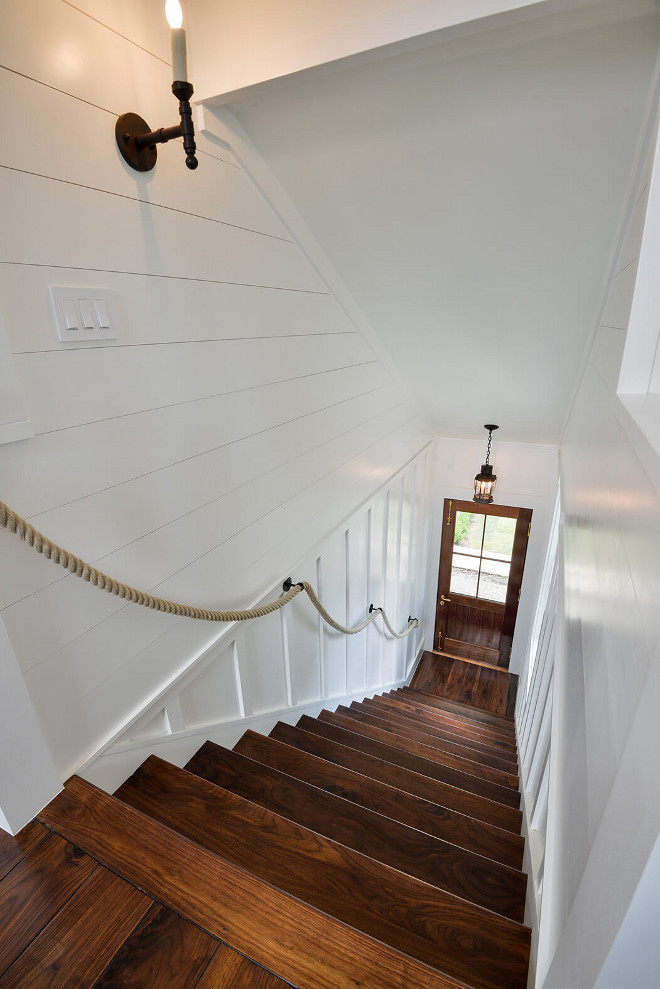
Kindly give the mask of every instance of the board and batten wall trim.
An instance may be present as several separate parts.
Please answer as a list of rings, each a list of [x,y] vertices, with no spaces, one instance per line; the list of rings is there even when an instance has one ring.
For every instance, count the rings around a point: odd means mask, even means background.
[[[0,305],[21,393],[36,435],[0,447],[1,498],[48,536],[114,576],[163,596],[210,607],[243,607],[259,599],[424,448],[430,438],[417,403],[384,360],[324,260],[310,258],[308,231],[300,239],[288,218],[286,225],[230,147],[199,133],[199,170],[189,173],[175,144],[161,148],[154,173],[136,174],[121,160],[113,140],[116,115],[132,109],[157,126],[173,122],[177,107],[170,91],[169,36],[160,5],[121,0],[25,0],[4,11],[0,63],[5,96],[5,130],[13,135],[0,152],[4,212],[0,238]],[[63,573],[3,532],[0,536],[0,613],[59,774],[71,773],[217,637],[217,629],[128,606]],[[47,290],[52,285],[108,290],[119,337],[107,345],[61,345],[57,340]],[[396,566],[394,543],[387,543],[388,566]],[[324,664],[336,647],[324,642]],[[384,650],[383,669],[396,661]]]
[[[378,620],[356,635],[344,636],[326,625],[303,593],[284,609],[252,622],[235,623],[221,632],[215,642],[140,711],[80,769],[85,778],[111,792],[152,752],[183,766],[205,737],[232,747],[247,728],[268,732],[279,719],[292,723],[305,713],[315,717],[324,706],[332,707],[407,683],[423,650],[424,630],[422,623],[404,640],[391,637]],[[365,617],[370,603],[383,604],[398,628],[404,628],[409,615],[418,616],[425,600],[428,568],[428,534],[431,499],[431,447],[412,461],[307,557],[292,568],[293,580],[312,580],[335,619],[355,625]],[[274,600],[282,590],[275,586],[258,604]]]

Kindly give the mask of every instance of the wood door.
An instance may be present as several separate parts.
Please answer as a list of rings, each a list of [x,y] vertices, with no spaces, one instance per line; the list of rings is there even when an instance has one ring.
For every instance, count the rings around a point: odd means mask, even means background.
[[[532,514],[533,510],[445,499],[434,642],[435,650],[466,659],[508,669]]]

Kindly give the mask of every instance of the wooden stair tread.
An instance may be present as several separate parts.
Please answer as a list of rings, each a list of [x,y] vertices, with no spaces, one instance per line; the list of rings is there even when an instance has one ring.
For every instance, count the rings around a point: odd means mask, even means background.
[[[418,693],[432,701],[435,706],[454,711],[466,719],[466,720],[485,724],[504,732],[514,733],[514,727],[512,719],[499,715],[452,700],[422,689],[413,686],[400,688],[402,693]]]
[[[70,986],[93,986],[108,964],[152,902],[147,895],[106,869],[95,868],[90,876],[67,900],[59,911],[26,948],[0,980],[0,989],[55,989]]]
[[[480,778],[496,785],[514,790],[518,789],[519,781],[516,773],[495,768],[478,761],[457,755],[424,739],[420,740],[398,731],[396,727],[369,713],[339,704],[334,714],[334,718],[349,719],[358,723],[361,727],[354,729],[373,738],[377,738],[404,750],[471,776]],[[319,715],[320,720],[328,720],[332,713],[324,710]],[[368,731],[363,726],[369,726],[374,730]],[[339,723],[336,719],[333,723]]]
[[[74,776],[65,789],[38,817],[49,827],[65,834],[91,856],[216,937],[290,983],[316,989],[393,989],[422,984],[429,989],[463,989],[464,983],[434,969],[380,941],[371,938],[262,881],[113,797]],[[141,835],[136,848],[134,834]],[[503,980],[501,989],[510,984]]]
[[[418,831],[258,763],[249,758],[207,742],[185,766],[187,771],[318,833],[409,875],[522,923],[524,915],[526,876],[489,859]]]
[[[513,832],[519,836],[522,823],[522,814],[520,810],[425,775],[423,760],[415,761],[416,770],[409,768],[413,758],[403,753],[402,764],[388,760],[389,747],[332,725],[303,717],[293,729],[296,734],[296,744],[309,750],[312,746],[311,740],[317,737],[325,744],[323,750],[330,761],[340,761],[342,765],[462,813]],[[280,738],[281,722],[271,732],[272,737]],[[313,752],[320,754],[320,747],[315,739]],[[399,755],[394,749],[394,759]]]
[[[421,705],[407,702],[402,698],[383,693],[370,698],[365,698],[361,703],[368,707],[373,707],[392,717],[404,718],[423,726],[423,730],[432,730],[440,736],[465,746],[489,753],[510,762],[517,763],[517,746],[513,741],[502,739],[498,734],[489,734],[488,730],[450,721],[438,709],[422,708]]]
[[[524,987],[526,980],[530,932],[521,925],[401,873],[297,825],[152,756],[118,791],[119,797],[221,857],[258,875],[261,879],[409,955],[479,989],[495,986]],[[469,955],[456,947],[467,937],[472,945]]]
[[[521,868],[524,843],[521,836],[470,817],[358,772],[296,746],[292,736],[306,734],[288,725],[279,722],[279,737],[267,737],[248,730],[233,748],[238,752],[297,778],[407,825],[505,864],[517,870]],[[318,736],[307,735],[308,740],[320,751],[325,751],[322,746],[335,746]]]
[[[389,692],[389,696],[395,697],[421,704],[432,713],[445,719],[449,718],[455,723],[475,731],[479,731],[507,742],[516,747],[515,727],[507,722],[503,724],[501,718],[497,724],[473,718],[470,713],[473,709],[467,706],[452,702],[448,699],[429,692],[408,687],[401,687]]]
[[[426,751],[425,747],[415,744],[412,748],[399,744],[400,740],[389,737],[387,732],[354,719],[323,710],[317,719],[301,718],[298,723],[304,730],[321,731],[321,725],[344,732],[343,736],[331,735],[327,736],[376,755],[381,758],[435,779],[446,782],[455,787],[466,790],[511,807],[519,807],[519,795],[518,791],[456,768],[440,761],[432,750],[430,756],[419,754]]]
[[[418,699],[406,699],[403,695],[387,692],[379,696],[379,700],[394,709],[404,711],[426,723],[459,737],[482,744],[487,745],[495,750],[510,753],[512,758],[517,758],[517,746],[515,741],[493,732],[485,726],[458,721],[445,711],[425,705]]]
[[[441,729],[433,729],[430,725],[421,723],[396,712],[391,712],[386,705],[380,705],[376,702],[361,702],[353,701],[349,709],[362,712],[388,726],[388,730],[412,740],[416,740],[472,762],[500,770],[517,777],[517,763],[510,758],[494,752],[486,746],[479,748],[470,746],[467,741],[459,736],[448,737]]]
[[[417,694],[425,698],[438,707],[451,711],[468,721],[485,725],[498,731],[508,733],[513,736],[515,732],[515,726],[512,718],[476,707],[471,704],[465,704],[421,687],[415,686],[411,683],[408,687],[396,687],[397,692],[405,694]]]

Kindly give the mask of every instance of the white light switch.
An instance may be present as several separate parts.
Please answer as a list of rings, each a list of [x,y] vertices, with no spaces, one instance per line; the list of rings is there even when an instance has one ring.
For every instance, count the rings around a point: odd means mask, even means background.
[[[63,343],[85,345],[91,342],[103,342],[117,339],[117,334],[113,319],[110,291],[102,288],[50,286],[51,300],[58,338]]]
[[[94,306],[91,299],[84,298],[78,300],[81,317],[82,327],[85,329],[93,329],[96,325]]]
[[[103,299],[93,299],[96,313],[96,320],[99,328],[107,328],[110,326],[110,322],[108,308],[106,301]]]
[[[74,299],[62,299],[62,306],[65,324],[65,328],[68,330],[77,330],[80,324],[79,321],[79,313],[78,308]]]

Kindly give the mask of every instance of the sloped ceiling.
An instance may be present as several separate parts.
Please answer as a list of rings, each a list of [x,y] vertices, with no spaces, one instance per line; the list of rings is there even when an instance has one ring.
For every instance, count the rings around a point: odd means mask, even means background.
[[[557,444],[598,313],[599,301],[623,208],[660,39],[660,8],[654,0],[604,3],[445,41],[435,41],[418,49],[313,75],[305,74],[255,89],[229,106],[274,171],[426,411],[433,429],[446,436],[481,437],[484,422],[499,422],[501,440]]]

